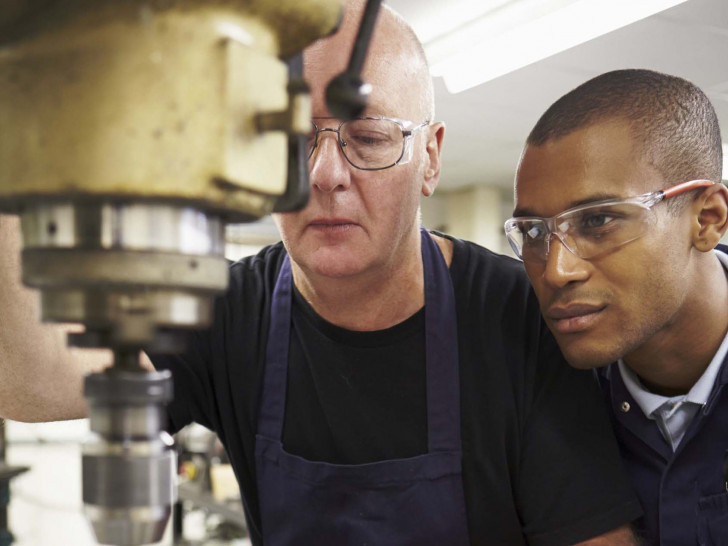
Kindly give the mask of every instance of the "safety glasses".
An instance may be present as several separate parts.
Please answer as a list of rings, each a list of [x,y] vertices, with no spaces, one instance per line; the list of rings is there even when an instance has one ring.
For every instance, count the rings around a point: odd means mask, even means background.
[[[357,118],[339,123],[337,128],[319,127],[318,123],[334,119],[326,117],[317,117],[312,119],[312,128],[308,138],[308,158],[312,157],[318,146],[323,133],[331,133],[335,135],[339,148],[348,162],[357,169],[370,171],[381,170],[408,163],[412,157],[412,138],[416,133],[429,125],[427,120],[415,126],[413,122],[394,118],[380,117]]]
[[[713,181],[701,179],[687,182],[662,190],[624,199],[613,199],[577,206],[550,218],[534,217],[515,217],[507,220],[504,226],[507,238],[516,255],[524,261],[546,261],[549,254],[552,235],[557,237],[566,248],[575,255],[583,259],[593,258],[635,240],[645,234],[654,219],[651,208],[667,199],[691,190],[714,185]]]

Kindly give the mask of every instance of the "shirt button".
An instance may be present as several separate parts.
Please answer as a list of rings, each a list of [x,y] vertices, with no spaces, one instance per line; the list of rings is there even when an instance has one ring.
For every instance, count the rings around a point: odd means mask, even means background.
[[[631,406],[630,405],[627,401],[623,401],[620,408],[622,412],[626,413],[627,412],[629,411]]]

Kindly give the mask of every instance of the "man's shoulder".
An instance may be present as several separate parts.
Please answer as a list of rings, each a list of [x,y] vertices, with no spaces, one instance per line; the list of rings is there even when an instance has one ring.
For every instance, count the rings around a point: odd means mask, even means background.
[[[458,262],[457,266],[462,267],[466,267],[470,264],[483,267],[490,267],[497,271],[502,271],[517,275],[525,275],[522,262],[512,257],[497,253],[489,249],[474,242],[458,238],[443,232],[433,231],[431,232],[450,241],[453,243],[453,260]]]
[[[439,235],[451,241],[453,245],[453,257],[451,267],[451,276],[455,285],[478,286],[487,289],[496,289],[501,291],[518,290],[519,292],[530,291],[530,284],[521,261],[495,252],[474,242],[457,238],[447,234],[435,232]]]
[[[253,255],[245,256],[230,264],[230,270],[231,282],[238,281],[244,281],[250,279],[275,279],[286,255],[286,251],[281,241],[274,244],[263,247],[259,252]]]
[[[510,257],[498,254],[473,242],[446,236],[453,241],[453,257],[450,270],[458,313],[460,333],[465,337],[472,335],[483,348],[508,344],[510,350],[514,344],[525,346],[536,339],[535,344],[546,343],[544,328],[538,302],[521,262]]]
[[[262,248],[257,254],[243,257],[229,265],[229,283],[224,299],[225,307],[234,317],[244,309],[250,314],[252,309],[261,311],[270,301],[281,266],[286,252],[281,242]]]

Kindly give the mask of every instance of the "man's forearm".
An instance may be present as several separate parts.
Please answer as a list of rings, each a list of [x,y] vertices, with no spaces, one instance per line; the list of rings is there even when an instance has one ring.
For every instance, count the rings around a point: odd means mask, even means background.
[[[84,373],[101,369],[111,360],[108,351],[90,351],[67,348],[65,339],[70,327],[46,325],[39,322],[38,294],[22,286],[20,262],[21,239],[19,217],[0,214],[0,416],[15,420],[28,421],[45,421],[83,417],[86,411],[82,393],[82,380]]]

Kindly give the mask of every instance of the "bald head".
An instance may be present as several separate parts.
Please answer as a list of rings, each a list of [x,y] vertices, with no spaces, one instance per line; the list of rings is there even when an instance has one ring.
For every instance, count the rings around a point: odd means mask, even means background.
[[[434,116],[434,96],[430,74],[423,48],[411,27],[395,12],[387,6],[381,6],[363,68],[362,80],[373,85],[371,103],[364,115],[381,115],[411,120],[416,123],[426,120],[432,120]],[[366,3],[362,0],[349,0],[345,6],[345,15],[339,31],[331,37],[318,41],[304,51],[304,64],[305,76],[311,86],[315,116],[330,115],[325,109],[325,88],[330,80],[346,69]]]

